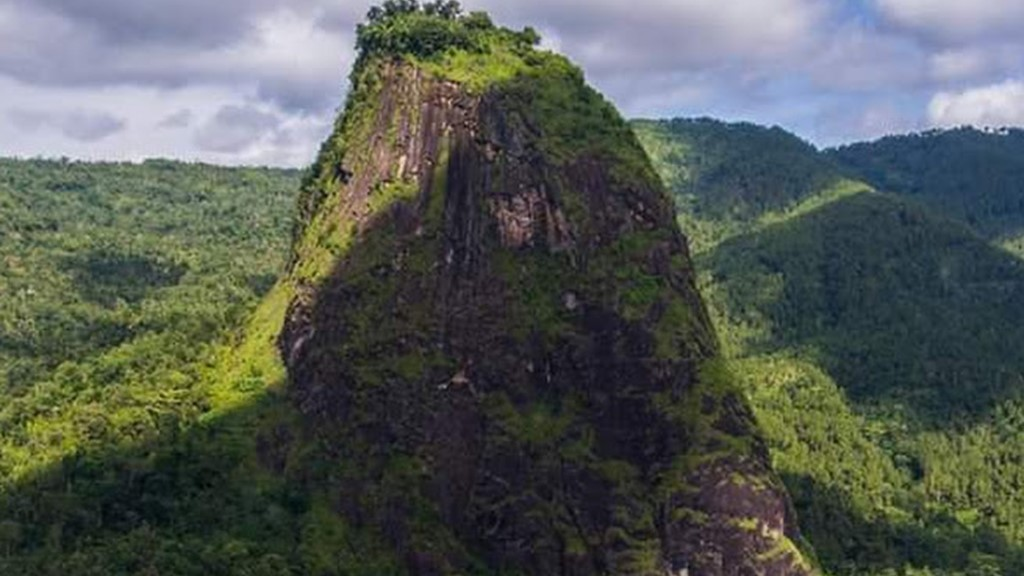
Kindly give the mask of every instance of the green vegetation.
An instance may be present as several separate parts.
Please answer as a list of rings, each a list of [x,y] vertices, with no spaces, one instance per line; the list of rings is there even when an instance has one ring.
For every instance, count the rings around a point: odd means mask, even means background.
[[[950,130],[937,130],[920,134],[889,137],[873,142],[852,145],[828,151],[828,156],[849,171],[881,190],[908,196],[936,210],[967,224],[984,237],[1024,256],[1024,131],[1016,129],[985,133],[970,127]]]
[[[963,130],[887,139],[823,154],[778,130],[700,120],[638,124],[638,133],[677,196],[683,231],[693,235],[704,292],[734,372],[741,376],[771,448],[775,464],[793,497],[804,532],[830,575],[944,575],[1017,574],[1024,570],[1024,525],[1021,476],[1024,472],[1023,365],[1018,351],[1024,342],[1024,263],[994,244],[1014,235],[1013,212],[1004,218],[996,214],[1020,198],[1015,132],[1002,135]],[[857,182],[862,177],[886,194]]]
[[[184,354],[213,339],[222,329],[236,324],[277,279],[286,245],[280,232],[287,229],[297,172],[252,169],[234,170],[150,160],[142,165],[0,160],[0,239],[0,380],[0,394],[8,400],[29,395],[54,374],[70,375],[73,363],[145,344],[157,349],[166,343],[170,354]],[[130,368],[126,365],[118,369],[102,368],[110,377]]]
[[[357,47],[363,60],[376,57],[419,58],[427,59],[448,53],[452,55],[458,54],[487,53],[496,44],[507,44],[515,48],[527,51],[541,40],[531,27],[517,33],[495,26],[486,13],[476,12],[464,15],[458,1],[446,0],[425,3],[421,7],[417,0],[386,0],[382,5],[371,8],[368,14],[366,23],[359,25],[357,32]]]
[[[614,176],[649,196],[647,209],[668,211],[667,199],[641,149],[613,107],[585,84],[582,73],[563,58],[534,50],[535,34],[497,29],[482,15],[461,16],[455,5],[388,2],[360,30],[361,55],[348,104],[312,170],[301,180],[295,172],[231,170],[157,162],[141,166],[5,162],[0,185],[5,293],[0,349],[6,379],[0,417],[0,574],[336,575],[405,573],[410,559],[396,553],[396,537],[410,549],[467,558],[468,573],[487,574],[439,517],[439,505],[424,493],[430,468],[424,456],[376,440],[371,432],[392,422],[367,408],[315,428],[291,408],[303,401],[298,385],[286,391],[276,345],[290,307],[325,285],[359,297],[326,312],[351,338],[322,356],[343,366],[330,375],[349,384],[330,409],[383,397],[429,410],[440,383],[465,386],[451,351],[436,345],[446,327],[433,270],[442,263],[451,142],[445,141],[429,176],[438,192],[424,199],[420,183],[401,172],[399,160],[379,167],[375,152],[394,152],[407,126],[419,124],[422,107],[406,74],[458,81],[472,94],[490,91],[519,131],[536,136],[540,154],[553,170],[580,162],[603,177],[605,160],[614,165]],[[583,535],[557,494],[515,521],[551,523],[571,557],[581,558],[607,542],[624,551],[609,560],[624,573],[661,569],[655,519],[640,472],[629,464],[598,459],[592,426],[580,420],[577,399],[506,402],[497,394],[488,408],[501,426],[488,432],[497,455],[529,454],[531,484],[559,488],[567,461],[616,495],[614,532]],[[520,283],[526,290],[526,310],[508,307],[527,321],[514,345],[526,347],[534,336],[566,338],[564,324],[579,321],[564,297],[597,299],[633,324],[655,329],[660,363],[676,362],[698,328],[702,346],[712,349],[711,335],[669,282],[659,279],[650,256],[679,237],[643,231],[625,237],[601,256],[573,261],[577,253],[522,259],[495,282]],[[581,190],[553,179],[553,192],[582,229],[593,225]],[[292,188],[300,190],[290,263],[285,260]],[[345,186],[366,175],[373,183],[355,203]],[[402,232],[398,216],[416,210],[419,230]],[[709,381],[707,395],[719,400],[735,389]],[[545,267],[578,265],[575,273],[544,276]],[[369,512],[362,520],[342,512],[355,508]],[[714,427],[702,420],[696,435]]]
[[[704,118],[632,122],[641,142],[675,197],[681,220],[695,253],[702,253],[728,237],[747,231],[768,212],[787,213],[804,200],[818,196],[821,191],[838,184],[842,179],[841,173],[832,163],[818,155],[812,146],[778,127],[766,128],[747,123],[727,124],[711,119]]]
[[[816,211],[724,243],[703,261],[715,285],[708,296],[728,314],[727,323],[748,328],[731,343],[733,350],[763,351],[798,350],[815,359],[841,384],[853,400],[863,404],[902,405],[922,419],[943,422],[954,416],[980,414],[1012,392],[1021,381],[1012,376],[1024,372],[1024,362],[1014,351],[1024,339],[1024,263],[977,238],[962,225],[935,217],[904,201],[878,194],[865,193],[833,201]]]
[[[500,105],[529,121],[529,127],[540,128],[545,157],[566,161],[597,151],[611,153],[622,177],[630,177],[638,173],[643,177],[653,176],[645,153],[635,145],[636,139],[615,108],[585,82],[583,72],[566,58],[555,53],[536,49],[541,37],[530,27],[518,32],[494,25],[486,13],[477,12],[464,14],[457,2],[445,1],[420,5],[414,0],[390,0],[370,12],[367,23],[359,28],[357,45],[361,51],[355,74],[358,78],[372,69],[368,61],[394,59],[410,62],[440,78],[459,83],[471,92],[479,94],[491,89],[501,98]]]
[[[283,374],[273,349],[287,302],[273,285],[284,264],[290,210],[299,178],[298,172],[260,169],[228,169],[160,161],[140,165],[0,160],[0,197],[3,203],[0,251],[0,385],[0,573],[9,574],[280,574],[306,504],[269,476],[255,459],[258,432],[290,418],[275,390]],[[261,297],[268,297],[248,325],[246,338],[234,336]]]

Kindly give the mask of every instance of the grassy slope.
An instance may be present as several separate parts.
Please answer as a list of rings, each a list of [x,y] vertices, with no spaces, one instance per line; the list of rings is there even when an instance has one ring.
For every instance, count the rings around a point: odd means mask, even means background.
[[[1014,399],[1020,388],[1021,300],[1024,296],[1024,268],[1019,260],[980,239],[972,230],[915,204],[850,183],[838,195],[826,178],[816,191],[807,188],[808,178],[787,182],[785,175],[794,153],[802,154],[797,173],[836,174],[833,163],[808,147],[778,145],[779,135],[764,129],[702,121],[683,121],[638,127],[662,174],[683,194],[681,221],[699,223],[698,264],[704,275],[704,288],[728,353],[745,379],[759,419],[772,441],[774,458],[798,505],[806,534],[832,573],[976,574],[988,569],[1018,572],[1024,536],[1019,484],[1024,473],[1019,404]],[[734,174],[751,174],[747,166],[762,166],[761,185],[704,185],[698,174],[679,185],[680,166],[696,165],[730,174],[733,162],[740,162]],[[724,195],[741,194],[740,206],[757,207],[742,217],[686,210]]]

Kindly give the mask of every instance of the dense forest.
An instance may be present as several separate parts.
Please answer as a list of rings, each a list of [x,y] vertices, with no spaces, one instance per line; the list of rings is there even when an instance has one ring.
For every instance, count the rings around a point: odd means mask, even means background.
[[[633,122],[634,130],[674,195],[680,218],[693,250],[702,253],[730,237],[749,231],[773,218],[784,218],[798,208],[807,210],[833,198],[857,192],[867,186],[855,180],[846,179],[836,165],[819,156],[814,147],[778,127],[767,128],[747,123],[727,124],[708,118],[656,121],[642,120]]]
[[[704,290],[728,354],[744,381],[800,515],[802,528],[830,574],[1017,574],[1024,570],[1024,364],[1017,352],[1024,343],[1024,262],[998,244],[1014,228],[1010,218],[985,219],[986,207],[1024,199],[1024,181],[1014,177],[1018,160],[1016,134],[989,134],[967,129],[896,138],[821,153],[780,130],[703,119],[640,123],[635,125],[659,170],[677,192],[680,219],[693,235]],[[724,195],[738,208],[731,213],[709,210]],[[723,188],[721,173],[736,179]]]
[[[248,400],[262,390],[261,371],[233,365],[234,336],[283,269],[299,172],[263,169],[231,169],[163,161],[128,164],[90,164],[70,161],[0,160],[0,429],[0,574],[186,574],[221,565],[223,573],[245,566],[245,546],[232,541],[180,536],[202,526],[226,525],[245,531],[244,514],[273,515],[275,510],[257,497],[242,497],[225,487],[226,475],[253,451],[242,424],[255,409]],[[249,574],[280,574],[253,568]],[[245,411],[235,405],[245,397]]]
[[[881,190],[909,196],[920,202],[969,225],[980,235],[1020,254],[1024,254],[1024,198],[1021,191],[1024,180],[1024,130],[1010,129],[982,131],[965,127],[951,130],[937,130],[926,133],[887,137],[877,141],[850,145],[828,151],[828,155],[846,170]]]

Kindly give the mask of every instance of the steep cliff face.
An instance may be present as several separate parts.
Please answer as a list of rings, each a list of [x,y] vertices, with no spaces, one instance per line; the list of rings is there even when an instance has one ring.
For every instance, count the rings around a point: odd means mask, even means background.
[[[672,204],[626,124],[565,59],[514,41],[517,36],[495,29],[486,50],[450,50],[432,58],[364,53],[355,72],[348,105],[304,189],[288,286],[294,295],[279,343],[289,374],[290,396],[306,419],[307,481],[325,487],[334,513],[352,529],[367,532],[411,574],[806,574],[812,570],[795,545],[796,524],[744,400],[716,356],[716,339],[697,290],[685,240],[675,225]]]

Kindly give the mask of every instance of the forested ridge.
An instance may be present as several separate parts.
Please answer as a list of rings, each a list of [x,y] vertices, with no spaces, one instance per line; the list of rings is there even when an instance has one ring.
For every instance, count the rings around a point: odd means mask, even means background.
[[[1024,255],[1024,196],[1021,191],[1024,180],[1024,129],[979,130],[968,127],[953,129],[888,137],[872,142],[853,144],[826,151],[827,156],[846,170],[879,189],[911,197],[921,203],[967,224],[977,233],[999,245]]]
[[[830,574],[1016,574],[1024,570],[1024,402],[1024,363],[1017,352],[1024,343],[1024,263],[1005,245],[1016,229],[1016,216],[1002,209],[1024,198],[1024,183],[1015,177],[1018,161],[1016,133],[985,133],[968,128],[899,137],[822,152],[779,129],[701,119],[636,123],[636,128],[663,177],[674,183],[681,222],[693,238],[705,293],[725,348],[745,380],[761,424],[772,446],[775,461],[795,500],[804,531]],[[736,208],[722,213],[707,210],[725,195]]]
[[[149,334],[193,330],[189,335],[202,336],[232,322],[275,282],[285,241],[280,234],[291,226],[290,211],[299,172],[264,169],[232,169],[154,160],[141,164],[92,164],[68,161],[0,160],[0,289],[6,296],[0,315],[0,354],[5,396],[19,395],[64,362],[90,357]]]

